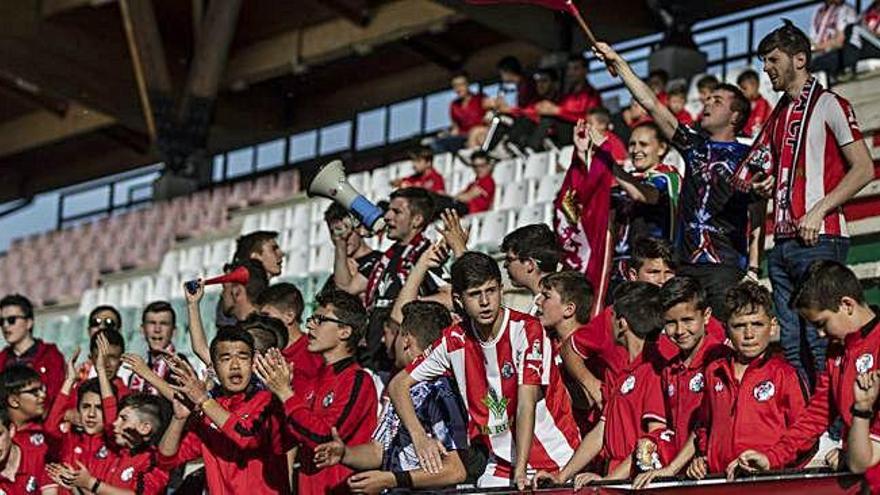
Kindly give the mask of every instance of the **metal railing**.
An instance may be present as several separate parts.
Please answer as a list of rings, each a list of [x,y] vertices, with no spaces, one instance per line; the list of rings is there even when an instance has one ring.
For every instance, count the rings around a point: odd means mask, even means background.
[[[437,125],[428,127],[429,100],[443,96],[449,90],[442,90],[415,98],[410,98],[358,113],[349,120],[331,124],[285,137],[283,162],[271,169],[259,170],[257,149],[262,143],[253,146],[249,173],[231,175],[228,166],[230,153],[248,148],[242,148],[221,153],[216,156],[215,167],[218,163],[221,171],[213,184],[216,185],[245,180],[295,167],[309,169],[330,158],[341,155],[357,170],[365,169],[356,165],[359,160],[372,160],[378,164],[387,162],[392,156],[400,156],[400,149],[409,145],[411,141],[436,130]],[[120,176],[113,176],[98,183],[92,182],[63,191],[59,200],[57,224],[58,228],[87,218],[110,214],[152,201],[151,184],[136,184],[127,189],[124,201],[118,202],[117,183],[147,176],[161,169],[161,163]],[[720,47],[720,56],[708,59],[707,67],[720,69],[721,76],[726,77],[731,64],[751,65],[756,59],[756,23],[769,18],[780,18],[786,13],[820,4],[822,0],[805,0],[797,2],[781,2],[778,7],[767,9],[752,9],[741,15],[734,14],[698,23],[693,31],[694,37],[744,26],[747,36],[745,49],[731,54],[730,33],[702,41],[698,47],[705,51],[714,47]],[[634,66],[645,64],[651,56],[637,53],[654,50],[661,42],[657,33],[617,44],[619,52]],[[416,101],[419,106],[419,117],[413,133],[392,137],[392,110],[404,103]],[[360,134],[359,120],[362,115],[372,114],[379,110],[384,121],[380,139],[362,148],[357,145]],[[64,209],[66,200],[89,191],[108,189],[107,200],[85,211],[68,212]],[[322,155],[322,131],[345,124],[350,126],[347,146]],[[294,139],[315,133],[314,144],[302,159],[290,160]],[[594,76],[605,71],[604,65],[589,54],[589,74]],[[597,87],[604,96],[623,89],[623,83],[616,82]],[[481,89],[495,85],[498,81],[487,81],[478,85]],[[855,0],[856,9],[861,10],[861,0]]]

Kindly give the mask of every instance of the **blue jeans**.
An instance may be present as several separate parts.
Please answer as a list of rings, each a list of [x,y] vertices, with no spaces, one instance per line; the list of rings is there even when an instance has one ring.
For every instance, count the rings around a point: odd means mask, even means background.
[[[802,320],[796,310],[791,308],[790,300],[795,288],[812,262],[819,260],[830,260],[845,263],[849,247],[849,239],[844,237],[821,235],[817,245],[810,247],[805,246],[798,240],[784,240],[776,244],[768,257],[768,273],[772,285],[775,307],[780,327],[780,340],[786,360],[798,370],[811,386],[815,385],[817,374],[824,370],[827,341],[819,336],[815,328]]]

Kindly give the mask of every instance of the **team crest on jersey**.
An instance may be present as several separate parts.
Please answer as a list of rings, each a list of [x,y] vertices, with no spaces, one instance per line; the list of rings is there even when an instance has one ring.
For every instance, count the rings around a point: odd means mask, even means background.
[[[635,388],[636,382],[636,377],[633,375],[629,375],[620,386],[620,393],[625,395],[631,392]]]
[[[505,379],[509,379],[513,377],[514,373],[514,368],[512,363],[508,361],[503,364],[501,371],[501,376]]]
[[[874,359],[873,355],[869,353],[865,353],[858,357],[855,362],[856,371],[861,374],[873,369],[874,363]]]
[[[667,395],[670,397],[674,396],[675,392],[675,387],[673,384],[669,384],[667,388]]]
[[[755,386],[753,393],[755,399],[760,402],[764,402],[770,400],[775,394],[775,386],[772,381],[768,380],[762,382]]]
[[[333,403],[334,399],[334,395],[333,391],[331,391],[323,398],[322,403],[323,407],[327,408],[328,407]]]
[[[31,435],[29,440],[32,445],[37,446],[43,445],[45,441],[44,435],[41,433],[35,433]]]
[[[45,374],[47,370],[45,367],[41,367],[39,371],[41,371],[39,372]]]
[[[724,387],[723,383],[719,381],[715,383],[714,390],[719,393],[723,391]]]
[[[96,454],[97,459],[106,459],[108,456],[109,452],[106,446],[102,446]]]
[[[36,492],[38,487],[37,482],[37,480],[35,476],[30,476],[27,481],[25,489],[27,493],[32,493]]]
[[[704,388],[704,377],[702,373],[698,373],[693,376],[689,383],[689,388],[691,392],[697,393],[701,392]]]
[[[526,356],[526,360],[536,361],[540,361],[543,359],[540,340],[536,340],[532,342],[530,352]]]
[[[80,446],[76,446],[74,449],[74,453],[78,455],[82,454],[82,449]]]
[[[131,480],[133,476],[134,472],[134,468],[135,467],[131,466],[122,471],[122,472],[120,476],[121,480],[125,482],[127,482]]]

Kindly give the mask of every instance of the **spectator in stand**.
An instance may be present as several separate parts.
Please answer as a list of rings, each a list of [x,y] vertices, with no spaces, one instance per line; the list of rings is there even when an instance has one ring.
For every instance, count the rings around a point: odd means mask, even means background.
[[[334,270],[346,268],[352,280],[358,274],[368,278],[376,263],[381,259],[382,253],[369,247],[364,239],[368,234],[367,229],[341,205],[333,202],[324,213],[324,219],[327,224],[335,248],[334,253]],[[339,288],[347,291],[348,287],[339,287],[335,276],[330,276],[321,292]]]
[[[669,82],[669,73],[663,69],[655,69],[650,72],[647,81],[648,85],[662,104],[667,104],[669,95],[667,89]]]
[[[236,240],[236,249],[233,259],[233,263],[241,263],[246,260],[254,260],[261,264],[266,274],[269,279],[279,276],[281,274],[284,257],[284,254],[277,242],[278,232],[270,231],[256,231],[240,237]]]
[[[434,217],[434,202],[429,192],[419,188],[405,188],[396,190],[391,194],[389,207],[385,214],[387,237],[395,243],[386,251],[368,274],[352,273],[347,262],[343,263],[338,256],[334,265],[334,281],[341,290],[356,295],[362,295],[370,316],[366,336],[366,349],[362,358],[364,363],[376,371],[391,370],[382,341],[384,327],[394,301],[415,263],[424,251],[432,244],[424,235],[424,231]],[[441,269],[434,269],[424,281],[420,291],[421,297],[437,300],[451,307],[451,297]]]
[[[223,328],[211,342],[211,354],[217,376],[219,393],[213,394],[184,361],[174,358],[169,361],[180,391],[173,401],[173,416],[159,444],[159,465],[164,469],[172,469],[199,458],[204,460],[207,493],[227,494],[238,493],[271,494],[289,494],[289,473],[277,420],[273,417],[277,412],[271,392],[258,389],[252,375],[254,368],[255,344],[252,336],[241,328]],[[197,406],[199,415],[191,418],[191,413]]]
[[[455,200],[466,205],[468,214],[473,214],[488,211],[492,206],[494,201],[496,185],[492,175],[494,168],[494,160],[490,157],[488,153],[481,151],[475,151],[470,157],[470,164],[475,173],[476,177],[467,187],[455,196]]]
[[[345,480],[352,474],[352,470],[341,465],[320,468],[314,452],[317,447],[334,439],[334,432],[346,443],[353,446],[369,442],[377,423],[377,394],[370,375],[356,363],[355,354],[367,324],[367,313],[357,297],[342,291],[334,291],[318,296],[318,307],[308,320],[309,332],[309,351],[322,354],[325,363],[309,394],[295,393],[291,386],[291,369],[279,352],[274,351],[264,355],[257,355],[255,361],[256,374],[266,386],[281,402],[283,407],[285,440],[292,439],[301,444],[298,452],[301,465],[298,476],[299,494],[345,493]]]
[[[164,398],[148,394],[132,394],[124,399],[119,406],[119,415],[113,426],[118,455],[114,463],[106,473],[98,477],[83,466],[65,466],[57,464],[49,466],[49,473],[52,478],[66,488],[80,492],[87,492],[100,495],[136,493],[146,495],[161,495],[165,493],[169,478],[168,473],[157,465],[157,450],[155,445],[167,426],[170,407]]]
[[[420,382],[435,380],[452,373],[469,412],[471,440],[491,451],[491,460],[476,485],[483,487],[515,485],[520,491],[528,485],[527,468],[556,470],[575,451],[580,439],[572,414],[569,396],[555,362],[555,352],[548,342],[544,329],[536,318],[501,306],[501,274],[496,261],[484,253],[466,252],[451,267],[453,289],[463,322],[445,329],[424,359],[415,361],[393,378],[387,390],[402,423],[411,437],[423,469],[430,473],[438,473],[442,467],[442,448],[427,435],[415,412],[410,390]]]
[[[592,109],[588,112],[587,121],[591,128],[605,137],[609,141],[611,155],[618,164],[622,165],[628,157],[627,147],[618,135],[614,133],[611,127],[611,116],[608,110],[604,107],[597,107]]]
[[[843,49],[843,63],[845,69],[850,69],[854,75],[858,61],[873,58],[880,58],[880,0],[875,0],[860,16],[857,22],[850,26],[851,30],[847,32],[847,41]]]
[[[176,314],[170,303],[166,301],[154,301],[146,306],[143,311],[141,329],[148,346],[145,364],[160,378],[164,380],[169,377],[169,369],[165,359],[166,355],[176,355],[177,353],[172,341],[176,327]],[[134,373],[129,378],[129,387],[132,392],[145,392],[157,394],[157,390],[139,375]]]
[[[670,110],[675,116],[679,123],[686,125],[692,125],[694,121],[692,117],[685,107],[687,99],[687,87],[684,85],[677,85],[669,89],[666,103]]]
[[[847,27],[857,22],[857,12],[843,0],[825,0],[825,2],[817,7],[812,16],[810,34],[812,58],[809,68],[811,72],[825,71],[829,77],[829,84],[833,84],[840,72],[844,67],[843,58],[843,49],[847,41],[846,33]]]
[[[415,187],[419,187],[438,194],[445,194],[445,184],[443,176],[433,167],[433,158],[434,154],[430,147],[423,146],[410,154],[415,174],[406,177],[393,180],[391,185],[396,188]]]
[[[514,121],[509,131],[509,138],[512,143],[521,148],[529,147],[529,141],[537,130],[541,120],[537,107],[539,103],[546,101],[558,101],[559,97],[558,76],[557,71],[550,69],[539,69],[533,76],[535,93],[535,99],[525,106],[519,106],[511,108],[501,106],[502,112],[514,117]]]
[[[703,106],[698,113],[695,120],[699,123],[702,120],[706,107],[709,103],[712,93],[720,86],[720,82],[715,75],[703,75],[697,82],[697,86],[699,98]]]
[[[535,103],[539,98],[536,88],[535,81],[525,73],[519,60],[513,56],[507,56],[498,61],[497,68],[498,72],[503,85],[515,85],[517,98],[516,108],[523,109]],[[491,101],[491,108],[502,113],[509,113],[512,108],[508,106],[503,94]]]
[[[37,489],[43,495],[57,495],[57,485],[51,481],[44,468],[44,460],[34,456],[27,456],[19,446],[13,441],[16,431],[15,427],[6,408],[0,408],[0,474],[0,492],[11,494],[24,494],[37,493]]]
[[[55,453],[57,445],[48,443],[43,426],[43,419],[49,407],[49,399],[46,385],[42,383],[40,374],[28,366],[21,364],[16,364],[5,369],[0,375],[0,397],[3,401],[2,408],[6,409],[14,426],[13,440],[22,450],[23,455],[29,458],[34,457],[42,465],[49,452]],[[65,366],[62,359],[61,367]]]
[[[301,292],[295,285],[288,283],[280,283],[271,286],[262,292],[258,300],[261,314],[282,321],[287,329],[287,346],[281,349],[281,353],[293,368],[293,380],[294,390],[305,391],[317,374],[322,364],[321,355],[307,351],[308,338],[301,328],[304,303]]]
[[[662,134],[680,151],[685,161],[686,169],[682,183],[677,222],[682,231],[676,235],[681,265],[678,273],[696,278],[706,291],[709,305],[714,308],[724,308],[723,301],[726,290],[739,282],[745,274],[747,266],[756,266],[758,261],[749,259],[749,206],[752,196],[735,188],[733,183],[734,175],[741,161],[748,154],[748,147],[736,141],[736,137],[747,121],[751,106],[737,86],[722,84],[712,93],[703,112],[702,133],[679,123],[668,108],[660,104],[653,92],[635,74],[630,66],[608,44],[600,43],[594,46],[594,53],[619,75],[634,97],[650,112]],[[722,321],[727,315],[721,314]]]
[[[454,152],[464,147],[471,148],[480,146],[486,137],[487,128],[484,123],[484,116],[488,103],[484,102],[485,98],[482,93],[471,93],[469,76],[466,72],[462,71],[453,75],[451,82],[451,87],[457,98],[450,103],[450,115],[452,126],[447,136],[440,137],[435,140],[432,146],[436,153]]]
[[[775,90],[784,92],[772,115],[755,141],[752,150],[737,170],[735,185],[745,192],[754,192],[766,198],[774,197],[774,248],[768,256],[768,270],[781,328],[780,338],[786,358],[813,384],[824,366],[826,342],[818,337],[814,328],[804,326],[788,303],[796,283],[802,278],[813,261],[820,260],[846,261],[849,245],[849,240],[842,206],[874,178],[874,167],[851,103],[838,95],[824,89],[808,70],[811,55],[809,41],[805,34],[789,22],[761,39],[758,51]],[[789,129],[803,129],[791,140]]]
[[[527,309],[526,313],[533,316],[537,314],[539,309],[537,301],[541,296],[541,281],[546,275],[558,271],[561,255],[553,232],[548,225],[542,223],[523,226],[504,236],[499,250],[505,255],[504,265],[511,283],[514,287],[526,289],[533,298],[531,306]]]
[[[268,286],[268,281],[263,266],[254,260],[247,259],[239,263],[228,264],[225,268],[226,273],[243,266],[248,270],[249,275],[247,284],[224,283],[220,300],[220,308],[226,316],[237,324],[246,320],[249,316],[258,312],[257,302],[260,295]],[[204,283],[200,278],[196,293],[191,293],[184,286],[184,294],[187,304],[191,345],[193,352],[206,366],[211,367],[211,360],[210,349],[202,322],[200,310],[200,303],[204,295]],[[218,327],[231,326],[217,322]]]
[[[0,298],[0,323],[7,346],[0,354],[0,372],[16,365],[25,365],[35,370],[46,389],[48,393],[49,405],[56,396],[64,379],[64,357],[55,345],[33,337],[34,318],[32,302],[22,295],[14,294]]]
[[[333,442],[320,445],[315,449],[318,468],[340,464],[362,471],[349,479],[349,488],[371,493],[377,490],[400,488],[443,488],[464,482],[466,473],[463,461],[467,459],[467,415],[453,380],[448,375],[429,382],[421,382],[410,390],[416,415],[428,434],[436,435],[436,440],[442,443],[447,453],[442,459],[442,467],[439,473],[433,474],[422,468],[411,438],[405,428],[401,428],[401,418],[386,396],[378,425],[369,443],[348,447],[334,430]],[[400,332],[394,344],[395,361],[397,369],[403,369],[422,356],[452,323],[448,309],[438,303],[413,301],[402,307],[403,321]]]
[[[608,350],[606,358],[622,371],[613,381],[606,379],[606,389],[608,393],[601,418],[595,427],[586,434],[575,453],[561,469],[539,471],[535,476],[535,484],[545,479],[558,485],[574,479],[575,490],[596,479],[628,479],[632,470],[632,449],[641,435],[663,428],[666,424],[659,372],[662,366],[650,342],[663,327],[658,286],[644,282],[628,282],[618,287],[613,308],[613,334],[615,344],[604,346]],[[603,462],[595,466],[608,466],[604,473],[580,473],[601,453]]]
[[[790,464],[805,450],[810,448],[837,418],[842,419],[844,438],[848,438],[849,453],[837,449],[825,456],[832,470],[843,469],[848,459],[851,471],[858,473],[865,472],[871,493],[876,493],[879,488],[877,467],[869,468],[875,461],[865,448],[876,444],[880,426],[875,404],[867,402],[861,390],[867,379],[864,374],[876,374],[880,360],[880,315],[876,306],[868,306],[861,283],[853,272],[841,263],[825,260],[812,262],[792,299],[792,304],[803,318],[811,322],[828,341],[827,365],[806,407],[775,443],[758,450],[746,450],[726,467],[729,479],[739,470],[749,473],[778,469]]]
[[[634,98],[630,103],[628,107],[624,109],[622,116],[624,121],[630,129],[634,129],[636,127],[645,123],[649,123],[653,121],[652,117],[648,113],[642,105],[637,101]]]
[[[122,318],[120,313],[115,307],[108,305],[100,305],[92,309],[87,319],[87,329],[90,340],[98,331],[108,329],[122,332]],[[87,360],[78,368],[79,378],[80,381],[96,377],[91,360]],[[120,368],[122,376],[126,381],[128,378],[128,370],[124,368]]]
[[[586,117],[588,111],[593,108],[602,106],[601,96],[587,81],[588,63],[582,54],[571,55],[566,68],[566,88],[558,103],[546,100],[538,102],[535,107],[541,118],[538,128],[529,140],[529,146],[535,150],[544,150],[543,139],[550,136],[555,144],[560,147],[572,144],[572,131],[577,121]]]
[[[753,70],[749,69],[742,72],[737,79],[737,83],[744,95],[751,103],[751,109],[748,120],[743,130],[744,135],[751,137],[756,137],[772,112],[772,108],[768,101],[760,94],[760,79],[758,73]]]
[[[618,187],[612,188],[612,207],[614,211],[614,233],[613,276],[609,294],[613,294],[614,287],[625,280],[629,272],[628,262],[632,244],[642,238],[650,237],[672,241],[675,237],[674,229],[678,210],[678,203],[682,180],[675,167],[661,163],[670,146],[665,135],[655,123],[649,121],[634,128],[629,141],[629,156],[635,171],[631,174],[621,170],[615,170]]]

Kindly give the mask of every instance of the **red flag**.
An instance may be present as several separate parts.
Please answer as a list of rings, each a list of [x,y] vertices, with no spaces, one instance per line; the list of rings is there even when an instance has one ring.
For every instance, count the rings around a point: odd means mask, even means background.
[[[589,168],[575,153],[560,190],[554,202],[554,227],[559,245],[563,252],[563,262],[567,268],[583,272],[594,288],[594,298],[593,315],[597,314],[599,309],[603,306],[610,276],[610,256],[611,252],[609,227],[611,196],[611,187],[613,182],[612,167],[616,166],[610,153],[609,141],[606,141],[593,155]]]
[[[572,13],[573,9],[576,9],[572,1],[568,0],[465,0],[469,3],[482,5],[497,4],[510,4],[514,3],[535,5],[565,12]]]

